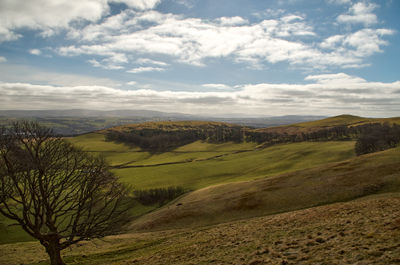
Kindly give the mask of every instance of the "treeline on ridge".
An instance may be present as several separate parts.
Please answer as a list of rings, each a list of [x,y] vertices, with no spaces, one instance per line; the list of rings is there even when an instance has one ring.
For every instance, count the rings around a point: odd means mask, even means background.
[[[384,123],[370,123],[356,126],[336,126],[334,127],[321,129],[313,132],[293,134],[281,133],[283,134],[252,131],[246,133],[246,139],[252,141],[265,144],[263,146],[268,146],[280,143],[288,143],[308,141],[334,141],[357,140],[355,147],[355,151],[357,155],[360,155],[384,150],[396,147],[400,142],[400,125]]]
[[[397,146],[400,141],[400,125],[384,123],[369,123],[356,126],[337,126],[325,128],[310,132],[300,132],[291,134],[256,130],[247,127],[222,125],[203,127],[193,127],[183,130],[165,130],[158,128],[153,129],[149,128],[137,129],[132,129],[128,131],[109,131],[106,135],[106,140],[121,142],[134,145],[146,150],[155,152],[168,150],[200,140],[212,143],[237,142],[241,142],[246,141],[261,144],[265,147],[277,144],[286,143],[291,143],[307,141],[336,141],[357,140],[355,150],[357,155],[380,151]]]
[[[106,133],[106,141],[115,141],[134,145],[149,151],[165,151],[200,140],[215,143],[220,143],[232,141],[235,142],[243,142],[243,131],[241,126],[229,126],[222,124],[221,125],[193,127],[187,128],[180,130],[167,130],[156,128],[131,129],[128,131],[110,131]]]
[[[391,126],[387,124],[371,124],[371,126],[366,127],[360,135],[357,140],[355,147],[355,151],[357,155],[359,155],[376,152],[378,151],[382,151],[387,149],[396,147],[400,142],[400,126],[395,124]]]

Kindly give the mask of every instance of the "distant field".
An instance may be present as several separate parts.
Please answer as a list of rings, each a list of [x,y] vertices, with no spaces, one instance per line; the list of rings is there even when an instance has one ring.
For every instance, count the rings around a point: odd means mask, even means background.
[[[36,121],[40,123],[53,129],[56,133],[64,135],[75,135],[94,131],[106,128],[117,126],[124,124],[140,123],[151,119],[142,117],[132,118],[104,117],[77,117],[73,115],[69,117],[63,116],[56,117],[56,116],[43,117],[39,116],[35,117],[35,115],[30,113],[29,112],[22,116],[18,115],[14,116],[13,115],[9,116],[2,111],[0,111],[0,121],[0,125],[7,125],[11,123],[19,120],[23,120]]]

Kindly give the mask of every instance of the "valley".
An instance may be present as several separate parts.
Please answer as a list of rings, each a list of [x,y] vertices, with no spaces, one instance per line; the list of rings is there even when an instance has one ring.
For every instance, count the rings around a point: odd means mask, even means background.
[[[72,144],[95,156],[103,156],[108,163],[110,171],[134,190],[147,191],[177,186],[185,193],[168,203],[141,204],[138,200],[131,209],[132,220],[124,229],[124,234],[107,237],[103,240],[86,241],[63,252],[67,264],[301,264],[320,263],[324,260],[330,263],[354,263],[360,261],[377,264],[386,264],[399,260],[400,256],[396,254],[400,248],[399,236],[400,184],[400,146],[385,150],[357,156],[355,150],[357,137],[344,134],[324,134],[326,139],[299,140],[298,135],[307,138],[308,133],[330,132],[338,126],[349,128],[369,124],[400,124],[400,119],[368,119],[352,116],[340,116],[323,120],[263,129],[258,129],[214,122],[156,122],[116,127],[67,138]],[[0,217],[1,264],[46,264],[46,256],[40,245],[5,218]],[[128,142],[107,139],[111,131],[136,134],[142,137],[164,137],[162,149],[144,148]],[[221,138],[193,139],[182,144],[174,139],[188,135],[196,135],[201,138],[203,134],[216,135]],[[246,135],[252,136],[254,130],[257,134],[270,133],[269,143],[246,140]],[[240,135],[240,141],[230,139],[236,135]],[[360,242],[354,244],[354,238],[361,238]],[[235,134],[238,127],[241,134]],[[171,144],[165,147],[165,141]]]

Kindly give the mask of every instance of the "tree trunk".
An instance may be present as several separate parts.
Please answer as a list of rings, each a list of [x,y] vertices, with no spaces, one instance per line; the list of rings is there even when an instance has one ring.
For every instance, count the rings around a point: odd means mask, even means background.
[[[51,241],[53,242],[49,242],[47,248],[46,246],[46,251],[48,254],[50,258],[50,264],[53,265],[65,265],[64,261],[62,259],[61,254],[61,250],[59,246],[59,242],[57,241]]]

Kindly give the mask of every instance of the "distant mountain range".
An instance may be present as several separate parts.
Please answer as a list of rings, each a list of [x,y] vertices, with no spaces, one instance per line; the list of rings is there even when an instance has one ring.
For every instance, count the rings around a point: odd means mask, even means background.
[[[31,117],[40,118],[63,117],[85,118],[94,117],[106,117],[121,118],[144,117],[148,118],[157,117],[190,117],[191,115],[184,114],[178,113],[168,113],[156,111],[148,110],[116,110],[104,111],[98,110],[76,109],[71,109],[69,110],[0,110],[0,116],[7,117],[13,117],[22,118]]]
[[[240,125],[260,128],[265,127],[270,127],[290,124],[317,120],[325,118],[325,116],[297,115],[274,116],[268,117],[233,117],[218,117],[204,116],[176,113],[171,113],[149,110],[114,110],[106,111],[78,109],[72,109],[70,110],[0,110],[0,124],[6,124],[11,121],[23,119],[32,120],[36,120],[54,128],[57,133],[69,135],[79,134],[125,124],[134,123],[139,123],[149,121],[158,121],[169,120],[173,121],[184,120],[192,120],[213,121],[233,123]]]

